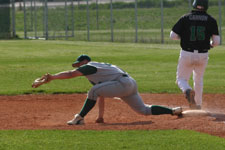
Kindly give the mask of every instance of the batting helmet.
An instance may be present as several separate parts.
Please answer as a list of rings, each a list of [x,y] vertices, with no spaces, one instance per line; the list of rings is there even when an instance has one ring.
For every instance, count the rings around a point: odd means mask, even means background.
[[[193,8],[206,11],[208,8],[208,0],[194,0],[193,4]]]

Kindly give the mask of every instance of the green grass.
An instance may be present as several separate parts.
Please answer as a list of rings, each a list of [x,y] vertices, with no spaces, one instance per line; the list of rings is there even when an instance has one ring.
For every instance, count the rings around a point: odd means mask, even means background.
[[[0,94],[10,95],[15,94],[46,93],[86,93],[91,88],[91,84],[83,77],[73,78],[75,79],[53,81],[36,89],[31,88],[31,84],[36,78],[41,76],[46,73],[52,73],[52,74],[67,70],[73,69],[71,66],[72,62],[81,54],[87,54],[91,56],[94,61],[105,62],[111,63],[117,65],[128,72],[131,76],[135,78],[138,84],[140,92],[151,93],[179,93],[181,92],[175,83],[176,69],[180,48],[178,44],[174,45],[147,44],[117,43],[80,42],[62,41],[51,41],[29,40],[17,40],[13,41],[0,41],[0,79]],[[224,50],[224,46],[220,46],[210,51],[210,57],[208,66],[206,70],[204,81],[204,93],[225,93],[225,81],[224,58],[225,54]]]
[[[81,42],[63,41],[18,40],[12,41],[0,41],[0,95],[4,94],[8,95],[38,93],[86,93],[92,85],[83,77],[67,80],[53,81],[36,89],[31,89],[31,84],[35,78],[39,77],[47,72],[52,73],[56,73],[65,70],[72,69],[71,64],[79,55],[84,53],[90,55],[92,59],[101,62],[107,62],[115,64],[125,70],[137,80],[140,92],[159,93],[180,93],[180,91],[175,83],[175,75],[177,62],[180,48],[178,44],[174,45],[145,44],[117,43]],[[223,150],[225,146],[225,140],[217,137],[192,131],[181,130],[145,131],[86,131],[46,130],[0,130],[0,150],[37,150],[44,149],[48,150],[95,149],[101,150],[106,149],[112,150],[133,149],[172,150],[176,149],[195,150],[210,149]],[[206,72],[204,90],[207,93],[225,93],[224,80],[225,73],[224,66],[224,46],[220,46],[211,51],[209,64]]]
[[[210,150],[214,149],[219,150],[223,150],[225,146],[225,140],[223,139],[205,134],[184,130],[148,131],[87,131],[89,130],[83,131],[49,130],[29,130],[25,131],[21,130],[7,130],[3,131],[0,131],[0,150],[38,150],[42,149],[49,150],[89,150],[93,149],[98,150],[125,150],[123,149],[135,150],[139,149],[140,150],[156,150],[154,149],[161,150],[199,150]]]

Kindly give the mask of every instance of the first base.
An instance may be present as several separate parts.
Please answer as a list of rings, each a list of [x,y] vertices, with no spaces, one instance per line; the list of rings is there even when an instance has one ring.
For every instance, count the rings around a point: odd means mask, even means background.
[[[187,111],[183,111],[182,114],[183,117],[191,117],[206,116],[210,116],[211,115],[210,112],[202,110],[185,110]]]

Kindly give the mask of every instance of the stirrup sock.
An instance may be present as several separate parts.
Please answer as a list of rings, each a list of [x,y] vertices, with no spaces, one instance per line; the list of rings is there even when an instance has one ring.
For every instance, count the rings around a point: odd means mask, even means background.
[[[171,111],[173,110],[167,107],[160,106],[156,105],[152,105],[151,107],[152,113],[152,115],[156,115],[167,114],[172,114],[173,112]]]
[[[83,106],[83,107],[80,112],[79,115],[82,117],[86,116],[87,113],[95,106],[96,102],[97,101],[93,100],[87,98]]]

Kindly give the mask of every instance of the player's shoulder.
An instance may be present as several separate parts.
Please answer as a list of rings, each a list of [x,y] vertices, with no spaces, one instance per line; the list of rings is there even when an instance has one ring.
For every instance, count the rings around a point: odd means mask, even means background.
[[[99,66],[103,64],[103,63],[98,62],[94,61],[90,61],[92,62],[87,63],[87,65],[94,66]]]
[[[183,19],[187,18],[191,15],[193,14],[190,12],[187,13],[181,16],[181,19]]]
[[[189,20],[190,19],[188,19],[191,14],[190,12],[185,14],[184,14],[180,17],[179,21],[181,22],[185,22]]]
[[[216,21],[216,19],[211,15],[207,13],[206,13],[208,17],[211,21]]]

